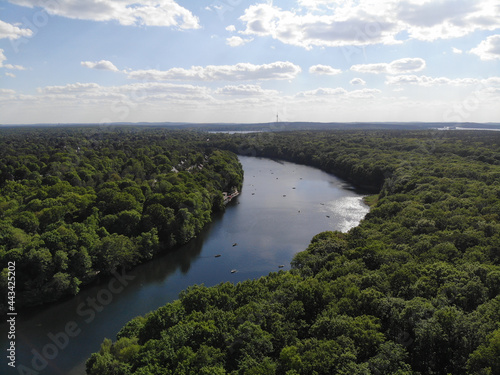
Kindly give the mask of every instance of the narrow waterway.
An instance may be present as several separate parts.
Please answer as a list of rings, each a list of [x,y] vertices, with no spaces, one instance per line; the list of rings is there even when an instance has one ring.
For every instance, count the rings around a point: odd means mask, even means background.
[[[262,158],[240,157],[245,173],[244,185],[241,194],[229,204],[224,214],[217,215],[212,223],[195,239],[185,246],[105,282],[85,289],[77,296],[62,302],[20,313],[16,318],[16,369],[8,367],[5,353],[9,347],[5,322],[1,324],[3,356],[1,374],[47,374],[76,375],[85,373],[85,362],[91,353],[96,351],[105,337],[115,339],[115,335],[124,324],[135,316],[143,315],[177,298],[180,291],[194,284],[214,285],[226,281],[236,282],[265,275],[271,272],[289,269],[294,254],[305,249],[314,235],[325,230],[338,230],[345,231],[358,224],[369,210],[362,200],[362,195],[340,179],[314,168]]]

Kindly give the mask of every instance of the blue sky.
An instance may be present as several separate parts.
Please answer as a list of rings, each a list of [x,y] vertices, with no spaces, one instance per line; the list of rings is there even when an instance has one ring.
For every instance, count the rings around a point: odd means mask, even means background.
[[[181,121],[186,122],[272,122],[278,112],[282,121],[311,121],[334,122],[383,121],[500,122],[500,3],[496,0],[301,0],[290,1],[197,0],[8,0],[0,3],[0,124],[40,123],[84,123]]]

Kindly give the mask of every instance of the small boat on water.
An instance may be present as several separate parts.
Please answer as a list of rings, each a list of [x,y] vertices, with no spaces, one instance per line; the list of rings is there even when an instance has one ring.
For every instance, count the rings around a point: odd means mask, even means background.
[[[221,257],[221,254],[217,254],[216,256],[215,254],[215,258]]]
[[[233,246],[234,247],[238,245],[237,243],[233,243],[232,247]]]
[[[282,268],[284,267],[284,265],[280,265],[277,267]]]
[[[234,273],[238,272],[237,271],[236,269],[233,269],[229,272]]]

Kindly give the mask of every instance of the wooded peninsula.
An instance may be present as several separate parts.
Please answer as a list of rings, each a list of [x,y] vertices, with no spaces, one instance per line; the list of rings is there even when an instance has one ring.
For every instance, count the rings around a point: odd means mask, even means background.
[[[104,278],[119,269],[128,268],[153,258],[157,253],[178,247],[196,236],[211,219],[212,213],[224,209],[223,193],[242,188],[243,172],[235,153],[208,148],[198,135],[188,132],[168,132],[158,129],[85,127],[81,128],[46,128],[2,130],[0,134],[0,254],[2,273],[0,280],[2,291],[7,295],[7,263],[16,262],[16,307],[30,306],[57,300],[68,295],[76,295],[82,286],[98,278]],[[0,302],[0,310],[6,310],[8,301],[4,300]]]

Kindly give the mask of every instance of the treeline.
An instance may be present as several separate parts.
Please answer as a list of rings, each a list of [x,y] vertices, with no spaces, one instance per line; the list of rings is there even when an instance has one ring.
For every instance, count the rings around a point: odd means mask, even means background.
[[[437,131],[391,131],[387,130],[361,131],[344,131],[265,132],[250,134],[236,134],[231,136],[224,134],[211,134],[210,140],[214,146],[230,150],[238,154],[252,156],[261,156],[289,161],[316,167],[348,180],[357,186],[378,193],[388,178],[393,175],[397,168],[402,168],[408,172],[412,170],[415,163],[426,163],[442,156],[454,155],[458,158],[465,158],[465,161],[477,161],[495,165],[500,162],[500,147],[498,143],[499,138],[496,132],[462,131],[447,132]],[[445,168],[457,168],[456,161]]]
[[[106,339],[98,352],[87,361],[87,374],[242,374],[319,375],[342,374],[500,374],[500,135],[492,133],[450,132],[375,132],[303,132],[242,135],[211,135],[212,144],[241,153],[304,162],[340,174],[361,185],[379,189],[370,212],[360,225],[347,233],[327,232],[316,235],[307,250],[296,255],[292,262],[292,270],[233,285],[226,283],[214,287],[194,286],[181,293],[178,300],[144,316],[135,318],[122,328],[115,342]]]
[[[120,268],[126,268],[150,259],[161,250],[167,250],[185,243],[198,234],[205,224],[211,221],[211,213],[224,208],[222,192],[241,187],[244,172],[235,154],[207,147],[206,141],[194,133],[156,129],[87,127],[83,128],[45,128],[4,130],[0,132],[0,262],[1,268],[0,285],[3,295],[8,295],[7,266],[12,261],[16,266],[16,307],[37,304],[58,299],[65,295],[78,293],[80,286]],[[3,300],[0,309],[5,309],[7,301]]]

